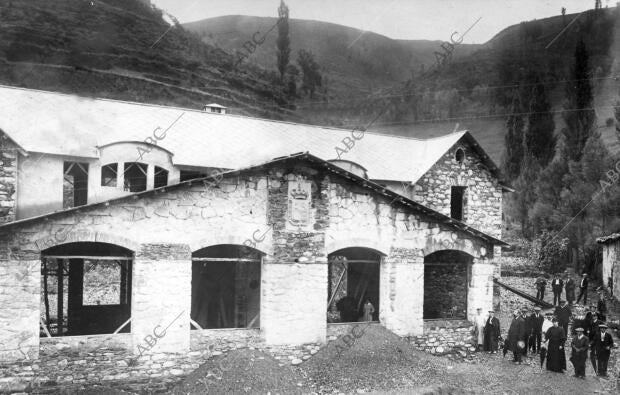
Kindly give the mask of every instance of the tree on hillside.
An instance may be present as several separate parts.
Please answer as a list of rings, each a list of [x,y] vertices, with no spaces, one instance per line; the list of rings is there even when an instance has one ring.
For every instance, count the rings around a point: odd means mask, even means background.
[[[506,124],[507,128],[507,133],[505,136],[505,154],[503,164],[503,171],[508,181],[515,180],[520,174],[521,167],[523,162],[524,152],[523,136],[524,130],[523,108],[517,91],[515,93],[511,107],[511,115],[509,116]]]
[[[572,74],[572,80],[567,81],[566,98],[563,115],[567,128],[563,130],[570,160],[579,161],[581,157],[583,149],[588,139],[592,134],[595,118],[595,113],[592,107],[593,97],[589,77],[590,72],[588,62],[588,53],[584,42],[581,39],[575,50],[575,62]]]
[[[553,117],[553,113],[550,112],[551,108],[544,85],[539,77],[535,77],[535,85],[532,90],[531,99],[529,110],[528,125],[525,134],[525,142],[527,149],[538,161],[541,167],[545,167],[551,160],[555,154],[556,138],[554,134],[555,126]]]
[[[289,21],[289,7],[281,0],[281,3],[278,9],[278,14],[279,18],[278,23],[277,54],[277,65],[281,80],[284,84],[285,78],[285,74],[289,63],[290,53]]]
[[[522,160],[520,174],[514,184],[516,191],[512,196],[516,210],[516,216],[520,223],[523,236],[530,239],[535,233],[529,215],[529,211],[536,201],[536,187],[541,169],[537,161],[532,158],[530,154],[525,153]]]
[[[609,154],[598,132],[589,137],[584,147],[582,159],[578,162],[569,161],[569,171],[564,178],[564,187],[562,192],[558,211],[561,218],[561,227],[564,235],[568,237],[570,250],[583,262],[587,260],[589,252],[595,242],[595,238],[602,233],[603,219],[600,214],[605,210],[601,205],[606,203],[606,199],[601,199],[604,191],[601,187],[601,180],[606,179],[606,172],[613,166]]]
[[[566,26],[565,18],[566,12],[566,8],[564,7],[563,6],[561,10],[562,16],[562,20],[563,26]]]
[[[303,49],[298,52],[297,62],[303,74],[302,81],[302,87],[301,87],[305,94],[309,94],[312,99],[317,88],[322,86],[322,77],[320,73],[320,67],[315,60],[312,52]]]
[[[564,186],[563,181],[564,177],[568,171],[567,152],[562,139],[559,144],[558,154],[545,169],[541,171],[538,178],[535,182],[534,189],[535,203],[528,207],[529,211],[529,218],[532,228],[532,234],[536,234],[546,229],[559,229],[563,226],[562,220],[558,215],[557,210],[560,203],[561,195]]]
[[[289,64],[287,68],[286,75],[286,92],[289,96],[293,97],[297,96],[297,84],[299,77],[300,72],[298,68],[294,64]]]

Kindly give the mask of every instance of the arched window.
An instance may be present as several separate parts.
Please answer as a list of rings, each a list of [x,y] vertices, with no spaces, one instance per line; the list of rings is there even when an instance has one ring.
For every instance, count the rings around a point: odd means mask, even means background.
[[[338,322],[379,321],[380,267],[381,255],[375,251],[367,248],[354,247],[338,250],[328,255],[328,312],[327,317],[328,323]]]
[[[42,281],[41,310],[45,313],[44,323],[46,330],[53,336],[70,336],[100,334],[110,334],[117,332],[129,332],[131,327],[128,321],[131,315],[131,285],[133,252],[117,245],[95,242],[74,242],[51,247],[41,252],[42,268]]]
[[[168,184],[168,171],[160,167],[156,166],[155,165],[154,184],[154,188],[157,188],[165,186]]]
[[[147,171],[148,165],[142,163],[134,162],[128,162],[124,164],[124,191],[137,192],[143,191],[147,189]]]
[[[203,329],[226,328],[260,328],[260,301],[261,261],[262,255],[259,251],[243,245],[216,245],[195,251],[192,255],[192,277],[191,320]]]
[[[116,163],[106,165],[102,166],[101,171],[101,186],[112,187],[117,187],[117,180],[118,164]]]
[[[455,153],[455,159],[457,162],[457,163],[461,164],[464,162],[465,154],[463,150],[464,149],[458,148]]]

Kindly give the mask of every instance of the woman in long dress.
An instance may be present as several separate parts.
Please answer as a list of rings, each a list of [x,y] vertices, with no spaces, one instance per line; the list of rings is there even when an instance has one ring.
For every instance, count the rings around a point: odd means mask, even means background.
[[[558,326],[558,322],[555,317],[553,320],[553,326],[547,330],[545,337],[548,342],[547,360],[546,369],[552,371],[562,373],[566,368],[566,359],[564,347],[566,340],[566,334],[563,328]]]

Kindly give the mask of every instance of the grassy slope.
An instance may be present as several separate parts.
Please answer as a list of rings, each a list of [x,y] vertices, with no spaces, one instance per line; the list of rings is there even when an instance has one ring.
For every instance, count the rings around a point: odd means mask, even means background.
[[[3,27],[0,31],[0,83],[35,88],[47,89],[93,96],[176,105],[198,108],[207,102],[215,101],[233,108],[237,112],[280,118],[283,111],[276,103],[285,104],[281,97],[266,81],[260,70],[241,67],[234,72],[229,72],[233,59],[228,53],[204,44],[191,34],[180,28],[173,28],[155,45],[156,41],[169,27],[157,12],[135,5],[137,1],[103,0],[88,1],[80,0],[14,0],[0,3],[0,19]],[[292,113],[287,118],[296,118]]]
[[[419,40],[396,40],[374,33],[331,23],[307,20],[290,19],[291,60],[296,60],[296,54],[299,49],[310,49],[314,54],[328,80],[329,94],[330,98],[358,96],[410,78],[412,69],[417,71],[422,63],[428,65],[434,61],[433,53],[440,45],[439,41]],[[277,18],[232,15],[207,19],[183,25],[189,30],[197,33],[205,42],[222,48],[230,52],[241,51],[245,41],[250,39],[256,31],[265,32],[277,23]],[[249,59],[264,68],[275,70],[277,29],[274,29]],[[464,45],[455,52],[455,57],[468,53],[479,46],[475,45]]]

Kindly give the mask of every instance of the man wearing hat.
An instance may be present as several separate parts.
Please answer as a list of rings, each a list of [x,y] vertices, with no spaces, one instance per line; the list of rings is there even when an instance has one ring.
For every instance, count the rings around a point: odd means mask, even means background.
[[[528,308],[526,307],[522,307],[521,310],[521,319],[523,320],[524,326],[524,332],[523,336],[521,340],[523,341],[525,345],[523,349],[522,350],[523,356],[527,356],[527,354],[531,332],[531,325],[530,320],[528,316]]]
[[[494,354],[498,352],[498,345],[500,333],[500,323],[498,319],[494,315],[494,310],[489,310],[489,316],[486,321],[484,328],[484,350]]]
[[[530,321],[531,337],[533,338],[532,345],[532,351],[536,353],[539,352],[542,338],[542,326],[544,321],[544,317],[542,316],[540,307],[536,306],[534,309],[534,313],[529,317]]]
[[[568,334],[568,326],[570,318],[572,313],[570,308],[565,300],[560,300],[560,306],[556,308],[555,314],[558,320],[559,327],[563,327],[565,334]]]
[[[584,334],[584,329],[580,327],[575,329],[578,335],[574,337],[572,341],[572,352],[570,360],[573,363],[575,372],[575,377],[580,378],[585,378],[585,365],[587,358],[587,354],[589,343],[588,338]]]
[[[587,274],[583,272],[582,278],[579,285],[580,294],[578,296],[576,303],[579,303],[583,295],[584,299],[584,305],[588,304],[587,303],[587,291],[588,283]]]
[[[510,349],[513,353],[513,362],[520,364],[522,363],[523,350],[525,347],[523,340],[525,338],[526,334],[525,322],[522,317],[519,310],[515,310],[513,315],[514,317],[510,325],[508,332],[508,339],[507,339]]]
[[[603,323],[599,325],[600,331],[595,337],[593,348],[596,350],[597,361],[598,365],[598,369],[597,376],[607,377],[607,366],[610,355],[610,351],[614,344],[613,342],[613,338],[610,333],[607,332],[607,325]]]

